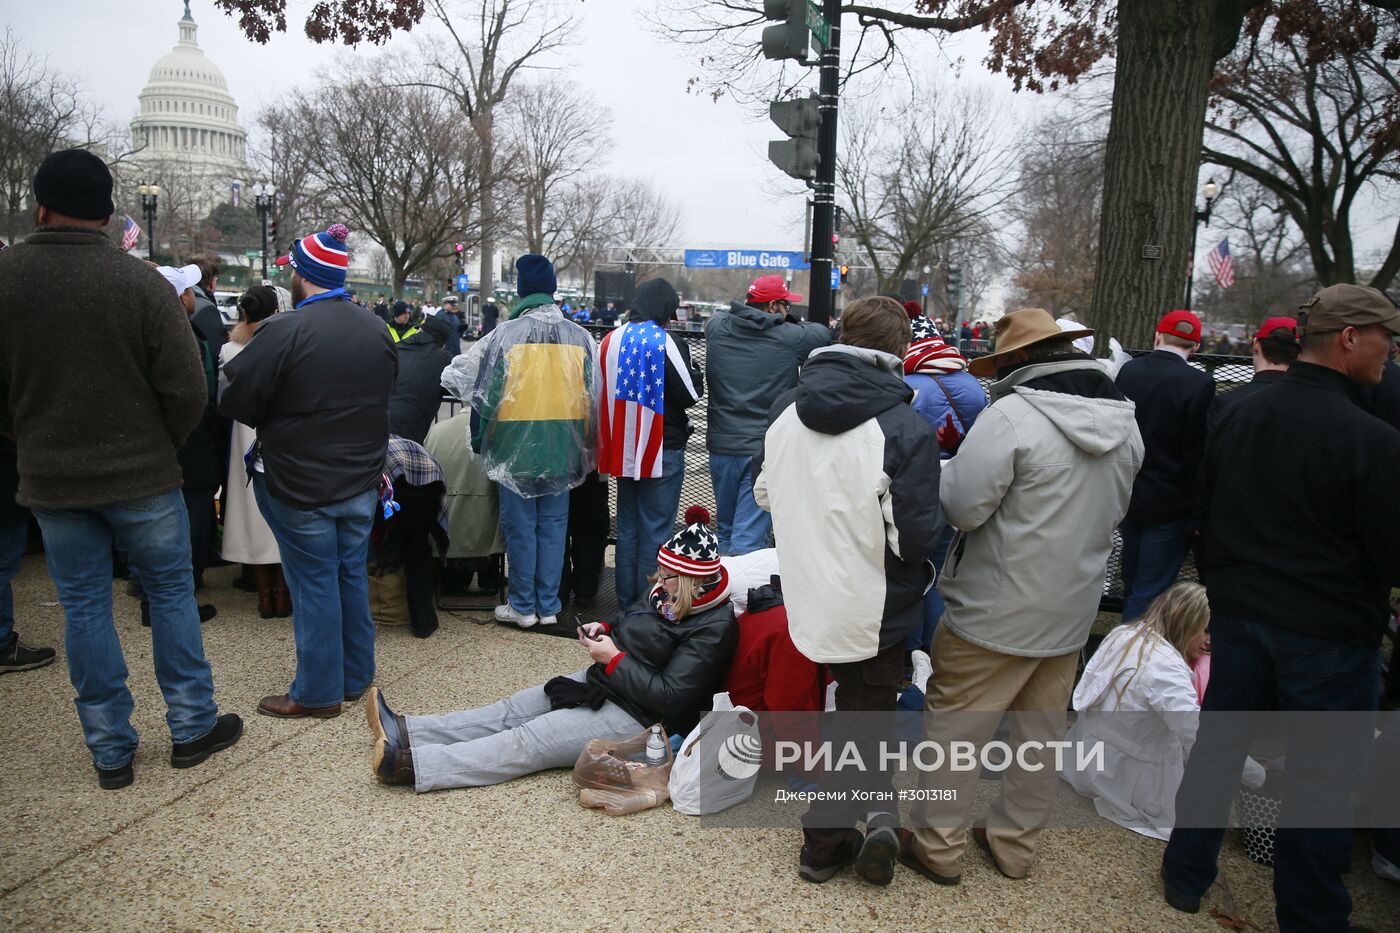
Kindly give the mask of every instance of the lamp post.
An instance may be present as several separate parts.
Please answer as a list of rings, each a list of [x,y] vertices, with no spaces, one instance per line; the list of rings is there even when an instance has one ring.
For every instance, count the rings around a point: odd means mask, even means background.
[[[265,283],[268,279],[268,229],[269,217],[272,211],[276,195],[275,186],[265,182],[260,182],[255,195],[255,206],[260,220],[261,240],[261,263],[262,279]]]
[[[1211,177],[1202,187],[1201,192],[1203,196],[1205,205],[1204,210],[1195,210],[1190,249],[1184,309],[1191,311],[1194,273],[1194,261],[1196,253],[1198,228],[1201,224],[1209,222],[1214,201],[1219,193],[1219,187]]]
[[[155,225],[157,213],[157,205],[160,188],[158,184],[146,182],[142,180],[138,187],[143,212],[147,227],[148,245],[148,259],[155,262]]]

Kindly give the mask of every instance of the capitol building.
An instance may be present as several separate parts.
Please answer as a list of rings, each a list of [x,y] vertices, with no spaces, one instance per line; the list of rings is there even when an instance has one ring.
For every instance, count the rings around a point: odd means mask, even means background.
[[[246,159],[246,132],[238,123],[238,107],[219,68],[205,56],[196,41],[197,27],[186,0],[183,17],[178,22],[179,43],[152,66],[148,81],[139,97],[139,113],[131,122],[132,141],[139,149],[132,159],[173,195],[178,188],[186,188],[191,209],[201,214],[229,198],[233,182],[249,177]]]

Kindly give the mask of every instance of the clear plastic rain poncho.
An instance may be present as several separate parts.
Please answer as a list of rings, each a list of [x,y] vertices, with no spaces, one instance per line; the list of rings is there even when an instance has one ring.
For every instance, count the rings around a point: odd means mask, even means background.
[[[601,382],[595,344],[586,330],[566,320],[555,305],[542,305],[500,325],[451,363],[440,379],[447,390],[469,404],[475,413],[470,442],[484,459],[489,478],[527,499],[561,493],[579,485],[595,465],[595,440],[598,391]]]

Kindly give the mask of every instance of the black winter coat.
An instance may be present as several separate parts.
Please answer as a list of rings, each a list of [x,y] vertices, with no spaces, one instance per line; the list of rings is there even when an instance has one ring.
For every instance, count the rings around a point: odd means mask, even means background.
[[[389,402],[390,431],[422,445],[440,407],[444,395],[440,380],[443,371],[452,361],[453,357],[428,331],[421,331],[397,344],[398,373]]]
[[[227,432],[229,422],[218,414],[216,406],[216,388],[212,375],[217,372],[217,360],[210,355],[209,345],[197,325],[192,320],[191,324],[201,355],[201,363],[204,368],[209,399],[202,417],[177,453],[182,473],[182,487],[187,488],[215,488],[224,482],[224,466],[220,459],[220,453],[227,445],[220,443],[221,435]]]
[[[1115,381],[1125,396],[1136,404],[1136,419],[1146,448],[1143,465],[1135,480],[1127,520],[1152,525],[1190,518],[1192,491],[1205,443],[1208,409],[1215,392],[1213,379],[1169,350],[1157,350],[1149,355],[1129,361],[1121,369]]]
[[[644,600],[624,612],[619,612],[608,633],[623,654],[609,673],[604,663],[595,663],[587,672],[588,682],[600,688],[609,698],[644,726],[664,722],[667,734],[688,733],[709,706],[714,693],[722,690],[738,640],[738,628],[730,601],[726,600],[721,606],[697,612],[675,622],[667,621]]]
[[[1223,416],[1228,408],[1274,385],[1285,376],[1285,372],[1274,370],[1255,373],[1250,383],[1233,390],[1216,395],[1208,407],[1207,425],[1209,430],[1213,429]]]
[[[1357,387],[1339,372],[1300,361],[1272,388],[1228,408],[1207,443],[1196,496],[1197,522],[1201,528],[1196,561],[1214,614],[1232,616],[1328,640],[1370,647],[1378,646],[1388,620],[1390,587],[1400,584],[1400,499],[1395,495],[1393,475],[1400,460],[1400,432],[1360,408]]]

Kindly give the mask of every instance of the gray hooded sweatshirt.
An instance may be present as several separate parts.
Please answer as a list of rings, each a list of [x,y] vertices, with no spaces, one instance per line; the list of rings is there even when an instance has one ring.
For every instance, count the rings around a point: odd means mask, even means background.
[[[1126,513],[1134,479],[1142,464],[1144,445],[1135,420],[1133,403],[1124,399],[1094,360],[1086,358],[1024,366],[992,386],[992,404],[980,415],[955,456],[943,464],[940,493],[947,521],[959,530],[939,585],[948,607],[944,623],[960,638],[989,650],[1017,656],[1054,657],[1077,651],[1084,645],[1099,604],[1114,530]]]

